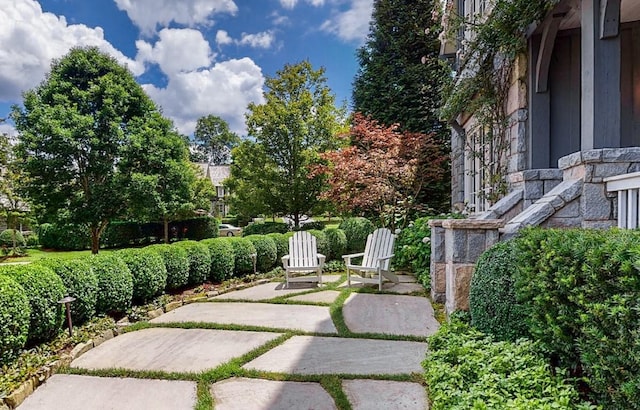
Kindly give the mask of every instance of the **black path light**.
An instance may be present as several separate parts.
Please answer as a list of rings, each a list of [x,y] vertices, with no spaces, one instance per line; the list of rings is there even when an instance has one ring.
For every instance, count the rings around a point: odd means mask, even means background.
[[[66,311],[67,323],[70,337],[72,337],[73,333],[72,321],[71,316],[70,308],[70,304],[76,300],[76,298],[70,296],[66,296],[66,297],[58,301],[58,303],[63,304],[65,305]]]

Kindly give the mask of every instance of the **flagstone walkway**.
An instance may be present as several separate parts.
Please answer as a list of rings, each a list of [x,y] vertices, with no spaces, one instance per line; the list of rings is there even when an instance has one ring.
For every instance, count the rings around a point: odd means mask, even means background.
[[[19,410],[92,409],[193,409],[198,403],[198,390],[209,373],[219,375],[226,366],[238,366],[236,372],[225,377],[213,376],[204,388],[209,391],[216,410],[307,409],[337,409],[336,397],[346,398],[353,409],[427,409],[426,387],[412,380],[420,380],[421,364],[427,350],[426,337],[434,333],[439,326],[428,298],[405,295],[422,289],[411,276],[401,276],[401,283],[385,285],[385,294],[355,292],[337,284],[342,278],[337,275],[323,275],[323,281],[335,284],[316,289],[296,284],[295,288],[285,289],[282,283],[272,282],[217,296],[208,302],[185,305],[150,321],[150,327],[120,335],[103,343],[71,362],[72,374],[55,374],[20,405]],[[340,315],[333,303],[344,300]],[[326,389],[327,377],[339,384]]]

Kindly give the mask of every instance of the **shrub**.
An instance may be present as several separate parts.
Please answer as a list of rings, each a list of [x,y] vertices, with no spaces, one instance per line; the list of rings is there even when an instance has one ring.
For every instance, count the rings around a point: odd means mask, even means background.
[[[328,245],[328,249],[327,260],[341,260],[342,255],[346,254],[347,244],[347,239],[345,233],[341,229],[335,228],[328,228],[323,231],[325,235]]]
[[[498,340],[507,340],[514,341],[519,338],[527,336],[526,316],[523,306],[517,302],[514,282],[517,266],[514,262],[516,258],[516,252],[514,240],[496,244],[482,254],[477,263],[471,282],[469,300],[471,319],[471,324],[482,332],[493,336]]]
[[[311,221],[313,222],[308,222],[301,225],[299,229],[300,230],[308,231],[311,230],[323,230],[325,229],[325,225],[323,222],[319,221]]]
[[[27,344],[34,344],[52,339],[60,331],[63,320],[63,313],[62,304],[56,303],[65,296],[65,288],[61,279],[49,268],[36,265],[10,265],[3,268],[6,273],[22,286],[29,301],[30,309],[30,320]]]
[[[187,253],[189,264],[189,276],[188,283],[192,285],[200,285],[206,280],[209,274],[211,265],[211,258],[208,247],[202,243],[194,241],[180,241],[173,244],[172,246],[177,246],[183,248]]]
[[[0,274],[0,365],[7,363],[17,356],[19,352],[24,346],[28,337],[30,318],[30,307],[29,300],[23,287],[13,279],[7,275]]]
[[[374,231],[374,225],[367,219],[362,217],[346,218],[340,223],[339,228],[343,230],[347,239],[347,252],[349,253],[362,252],[365,247],[368,235]]]
[[[81,324],[95,316],[98,288],[98,279],[93,271],[89,262],[83,259],[75,259],[67,260],[59,258],[44,258],[34,263],[51,268],[61,279],[66,289],[66,295],[77,298],[70,306],[74,324]]]
[[[316,245],[318,253],[322,254],[326,256],[330,251],[329,247],[329,243],[324,231],[316,230],[309,230],[308,232],[316,238]]]
[[[550,355],[553,364],[569,368],[575,376],[585,377],[593,399],[605,408],[626,409],[639,409],[640,405],[637,399],[640,395],[640,345],[638,341],[638,326],[640,319],[640,231],[554,230],[530,229],[523,232],[518,240],[518,274],[516,282],[517,297],[527,310],[530,333]]]
[[[171,226],[175,226],[182,235],[181,238],[187,238],[191,240],[198,241],[205,239],[218,237],[218,229],[219,221],[215,218],[208,216],[201,217],[177,221],[171,224]]]
[[[69,250],[80,250],[89,249],[91,243],[89,231],[86,227],[80,225],[70,224],[52,224],[46,223],[40,225],[38,229],[38,235],[41,246],[46,249]]]
[[[25,237],[26,245],[29,248],[35,248],[39,246],[40,244],[38,235],[34,232],[32,232],[27,236]]]
[[[8,229],[0,232],[0,246],[9,248],[13,247],[14,234],[15,232],[15,242],[17,248],[24,248],[26,245],[26,241],[23,235],[20,231],[12,229]]]
[[[167,272],[166,289],[170,290],[174,290],[186,285],[187,285],[189,277],[189,261],[187,253],[185,249],[167,244],[157,244],[144,248],[158,253],[162,258]]]
[[[252,254],[256,254],[256,250],[252,242],[244,237],[229,237],[223,239],[228,241],[232,244],[234,251],[234,274],[237,278],[253,272],[253,263]]]
[[[288,237],[284,234],[278,233],[271,233],[266,235],[273,239],[276,245],[277,249],[277,254],[276,263],[277,265],[283,256],[289,253]]]
[[[141,229],[141,224],[137,222],[123,221],[111,221],[108,225],[101,236],[101,245],[110,248],[123,247],[138,243],[143,241],[144,236]]]
[[[522,410],[559,408],[566,409],[590,409],[594,407],[587,403],[580,402],[577,391],[559,376],[554,374],[543,356],[538,353],[536,344],[523,339],[517,342],[495,342],[476,330],[454,319],[450,322],[443,325],[437,333],[429,338],[429,351],[423,364],[432,410],[467,409],[518,409]]]
[[[277,257],[277,245],[273,239],[264,235],[252,235],[244,237],[254,245],[257,254],[256,267],[259,272],[267,272],[275,266]]]
[[[211,262],[209,274],[209,280],[214,283],[220,283],[223,281],[232,277],[234,268],[234,250],[232,244],[222,238],[211,238],[200,241],[207,246],[209,250],[211,258]]]
[[[98,280],[98,296],[96,304],[96,312],[99,314],[103,313],[108,314],[120,314],[125,312],[131,305],[133,294],[133,277],[126,263],[116,254],[102,254],[94,255],[89,258],[89,262]]]
[[[256,223],[253,223],[247,226],[243,230],[243,236],[258,235],[265,235],[271,233],[285,233],[289,230],[287,224],[280,222],[260,222]]]
[[[132,301],[143,304],[150,300],[155,296],[162,293],[166,286],[167,278],[167,271],[161,256],[152,250],[144,249],[131,248],[118,251],[117,254],[127,265],[131,273],[133,280],[133,292]]]

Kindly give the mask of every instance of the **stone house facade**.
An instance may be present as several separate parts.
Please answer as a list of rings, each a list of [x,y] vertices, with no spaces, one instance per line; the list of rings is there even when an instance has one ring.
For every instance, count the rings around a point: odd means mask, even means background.
[[[496,203],[487,203],[479,193],[485,183],[473,168],[473,159],[468,150],[470,134],[475,133],[473,113],[460,114],[452,131],[452,204],[454,208],[470,211],[469,220],[432,221],[432,297],[445,304],[447,312],[468,308],[468,289],[475,262],[482,251],[496,242],[510,237],[526,226],[604,228],[619,225],[618,210],[622,200],[638,208],[637,190],[630,194],[616,192],[606,183],[620,175],[640,171],[640,0],[559,0],[545,18],[529,31],[527,52],[517,59],[506,102],[509,125],[508,131],[509,147],[505,156],[507,194]],[[471,10],[479,10],[484,0],[455,0],[450,6],[463,16]],[[455,53],[455,45],[444,42],[442,49],[445,54]]]
[[[230,165],[211,165],[207,163],[197,163],[205,177],[209,179],[214,187],[216,195],[212,200],[210,211],[211,214],[218,217],[226,217],[229,213],[230,209],[227,199],[229,194],[229,190],[223,183],[225,179],[229,178],[230,174]]]

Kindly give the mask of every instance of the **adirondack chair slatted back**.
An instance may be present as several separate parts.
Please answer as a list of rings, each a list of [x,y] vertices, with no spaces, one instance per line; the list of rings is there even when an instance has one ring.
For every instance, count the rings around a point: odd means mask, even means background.
[[[289,252],[290,260],[289,262],[290,266],[301,267],[314,267],[318,265],[316,238],[306,231],[298,231],[289,240]]]
[[[395,237],[389,229],[383,228],[378,228],[373,233],[368,235],[367,242],[365,248],[362,264],[362,266],[371,267],[377,267],[378,258],[393,254],[393,249]],[[381,270],[389,270],[390,259],[382,261]]]

